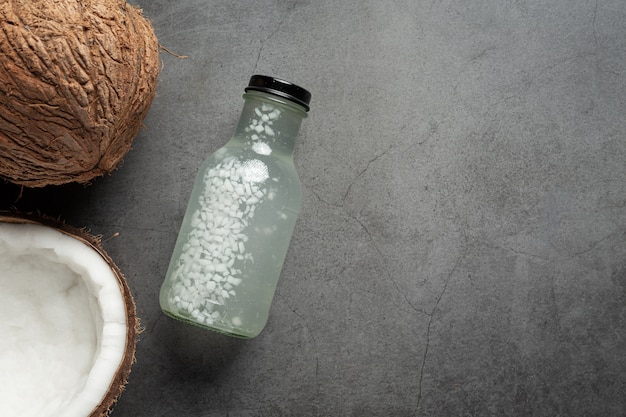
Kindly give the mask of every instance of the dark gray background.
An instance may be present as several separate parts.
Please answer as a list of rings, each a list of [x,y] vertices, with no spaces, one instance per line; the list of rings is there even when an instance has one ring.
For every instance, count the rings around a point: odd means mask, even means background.
[[[140,3],[165,48],[189,58],[181,59],[164,52],[158,94],[134,147],[118,170],[90,185],[25,191],[19,201],[17,187],[0,184],[1,206],[40,211],[103,236],[106,249],[127,276],[144,327],[128,386],[111,417],[197,416],[626,416],[626,120],[626,3],[622,0],[538,0],[244,1],[146,0]],[[304,86],[313,93],[312,110],[302,129],[294,158],[304,186],[304,202],[266,330],[252,341],[234,340],[172,321],[161,314],[157,297],[196,171],[202,160],[228,140],[241,110],[243,89],[252,73],[275,75]]]

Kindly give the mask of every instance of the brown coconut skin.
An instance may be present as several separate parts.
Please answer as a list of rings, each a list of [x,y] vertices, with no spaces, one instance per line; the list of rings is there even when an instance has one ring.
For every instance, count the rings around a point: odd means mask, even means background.
[[[130,149],[154,98],[159,72],[159,45],[151,25],[140,10],[120,0],[1,0],[0,5],[0,177],[10,182],[29,187],[38,187],[76,182],[84,184],[115,169]]]
[[[130,289],[122,272],[102,246],[100,238],[92,235],[83,229],[78,229],[54,219],[38,215],[5,211],[0,211],[0,223],[27,224],[37,224],[53,228],[79,241],[95,250],[107,263],[117,279],[124,301],[127,321],[125,350],[123,359],[117,369],[106,394],[87,417],[103,417],[109,415],[126,385],[135,357],[137,338],[141,331],[139,318],[136,313],[136,306]]]

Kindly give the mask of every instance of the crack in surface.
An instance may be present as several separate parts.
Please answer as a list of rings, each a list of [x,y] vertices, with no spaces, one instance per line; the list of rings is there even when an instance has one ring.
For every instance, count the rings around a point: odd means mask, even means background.
[[[343,196],[341,206],[342,208],[345,204],[345,201],[350,193],[353,185],[360,178],[368,171],[372,164],[390,152],[394,147],[392,144],[387,149],[372,158],[367,162],[365,167],[357,174],[347,187],[346,191]]]
[[[462,252],[458,257],[452,268],[445,278],[443,287],[439,294],[431,311],[427,311],[415,306],[407,296],[406,292],[402,291],[400,287],[389,272],[387,258],[376,242],[366,224],[356,216],[351,214],[342,206],[330,203],[326,201],[309,188],[310,191],[321,201],[333,207],[341,209],[344,213],[361,227],[385,266],[384,273],[411,309],[420,314],[428,317],[428,322],[426,328],[426,339],[424,351],[419,367],[418,378],[418,391],[414,414],[419,416],[419,410],[422,403],[424,370],[426,365],[429,351],[431,334],[431,327],[434,321],[435,313],[447,290],[449,284],[453,276],[459,268],[460,264],[466,256],[469,249],[468,236],[464,230],[463,233],[465,244]],[[370,164],[381,157],[382,154],[370,160]]]
[[[596,49],[599,47],[599,43],[598,39],[597,28],[596,24],[598,8],[598,0],[596,0],[594,6],[594,8],[592,14],[592,32]]]
[[[139,323],[139,330],[137,333],[137,340],[138,344],[152,336],[158,323],[166,316],[160,309],[159,313],[155,320],[147,327],[144,327],[140,320]],[[138,316],[138,321],[140,319]]]
[[[555,255],[546,254],[544,255],[528,251],[523,248],[519,249],[505,244],[501,245],[495,244],[490,244],[486,242],[481,243],[486,247],[492,249],[502,250],[533,259],[549,262],[565,262],[570,261],[595,250],[600,245],[616,236],[626,234],[622,231],[615,231],[592,241],[583,249],[575,251],[569,251],[565,248],[561,248],[557,246],[552,242],[548,242],[551,248],[555,251]],[[564,256],[557,256],[560,252]]]
[[[442,299],[446,292],[453,275],[458,269],[462,260],[466,257],[468,250],[467,236],[464,231],[465,243],[463,251],[446,277],[443,287],[430,313],[426,313],[429,317],[426,332],[426,342],[419,372],[418,386],[417,401],[416,400],[415,414],[417,417],[421,405],[422,397],[423,378],[430,345],[431,326],[434,320],[435,313]]]
[[[394,279],[392,275],[388,270],[388,265],[387,258],[377,244],[366,225],[360,220],[355,216],[353,216],[347,213],[349,217],[358,223],[365,232],[372,245],[382,260],[382,261],[385,266],[384,272],[390,282],[391,281],[396,289],[401,295],[409,307],[416,312],[428,316],[432,315],[426,311],[421,309],[413,304],[409,299],[405,291],[402,291],[396,280]]]
[[[266,43],[272,38],[274,37],[284,23],[288,17],[296,7],[294,2],[287,10],[280,21],[269,35],[263,39],[260,40],[260,46],[254,66],[252,73],[256,72],[262,54],[265,48]]]
[[[318,348],[317,341],[308,323],[303,316],[299,314],[296,310],[283,295],[277,292],[277,296],[280,297],[287,306],[292,312],[300,321],[310,336],[312,342],[315,355],[315,368],[314,375],[316,391],[315,393],[315,397],[318,401],[320,397],[319,368],[319,352]],[[318,407],[314,405],[313,407],[315,410],[315,416],[319,415],[318,414]]]
[[[384,266],[384,274],[404,300],[406,304],[409,308],[423,316],[427,316],[428,320],[426,328],[426,339],[424,351],[419,364],[418,381],[418,392],[417,401],[415,407],[415,414],[419,414],[422,398],[422,391],[424,372],[429,351],[431,332],[431,327],[434,320],[434,316],[437,309],[446,292],[453,275],[458,269],[462,261],[466,257],[468,250],[468,237],[464,230],[465,243],[464,248],[450,271],[445,278],[443,287],[438,296],[432,309],[429,311],[422,309],[415,305],[409,298],[406,291],[402,291],[398,283],[389,271],[389,265],[386,256],[381,248],[380,248],[368,227],[357,215],[350,212],[345,206],[348,198],[355,183],[366,174],[373,164],[378,161],[394,149],[395,145],[390,145],[388,148],[369,159],[365,165],[357,174],[349,184],[342,198],[340,203],[333,203],[323,198],[314,190],[303,183],[303,184],[317,199],[331,207],[337,208],[353,221],[356,222],[365,233],[373,248],[381,259]],[[439,123],[431,127],[426,138],[420,142],[414,142],[404,148],[407,150],[422,145],[432,137],[436,135],[439,127]],[[446,119],[446,115],[440,122]]]
[[[393,284],[396,289],[401,295],[409,307],[416,312],[427,316],[430,315],[427,311],[421,309],[413,304],[408,298],[405,292],[400,289],[400,287],[388,270],[388,265],[387,258],[376,242],[370,231],[363,221],[362,221],[356,216],[347,211],[344,206],[332,203],[324,199],[313,190],[305,184],[303,184],[318,200],[332,207],[339,209],[349,218],[358,224],[365,233],[372,246],[380,258],[385,267],[384,269],[384,273],[389,281]],[[370,163],[378,158],[383,155],[380,155],[373,159]]]
[[[603,67],[598,56],[601,47],[598,35],[597,24],[597,18],[599,6],[599,1],[595,0],[591,21],[592,32],[594,43],[595,50],[594,48],[593,56],[595,60],[595,64],[597,71],[614,75],[622,75],[618,72]]]

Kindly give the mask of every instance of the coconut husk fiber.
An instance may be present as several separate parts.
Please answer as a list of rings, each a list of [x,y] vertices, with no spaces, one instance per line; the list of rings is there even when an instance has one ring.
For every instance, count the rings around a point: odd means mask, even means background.
[[[1,0],[0,5],[0,177],[10,182],[29,187],[64,184],[69,182],[88,183],[94,178],[112,172],[130,149],[154,98],[159,70],[159,46],[151,24],[138,9],[121,0]]]

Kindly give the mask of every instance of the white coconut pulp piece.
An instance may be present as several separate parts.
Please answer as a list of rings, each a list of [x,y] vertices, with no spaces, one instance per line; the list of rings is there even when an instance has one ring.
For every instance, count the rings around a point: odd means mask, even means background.
[[[84,417],[90,415],[107,395],[125,356],[127,343],[127,315],[124,298],[117,278],[111,267],[95,249],[83,242],[53,228],[37,224],[12,224],[0,222],[0,343],[0,416],[39,417]]]

